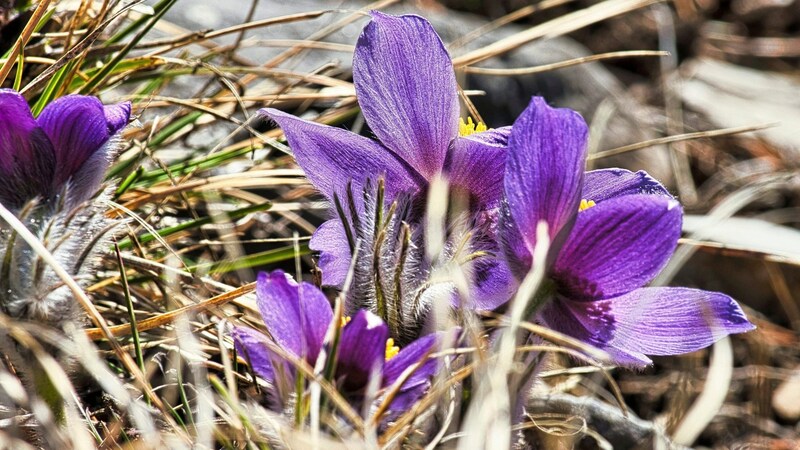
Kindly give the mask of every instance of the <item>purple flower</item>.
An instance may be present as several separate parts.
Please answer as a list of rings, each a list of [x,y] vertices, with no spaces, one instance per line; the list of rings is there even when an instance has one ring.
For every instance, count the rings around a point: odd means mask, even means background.
[[[643,172],[634,173],[620,169],[598,170],[585,173],[587,126],[581,117],[572,110],[550,108],[542,98],[535,98],[513,126],[508,147],[508,159],[504,182],[507,201],[504,228],[504,245],[509,263],[517,277],[521,278],[531,266],[537,223],[542,220],[547,221],[552,246],[547,261],[534,262],[548,265],[549,281],[545,284],[543,294],[553,298],[539,309],[538,318],[548,326],[606,350],[620,364],[642,366],[652,362],[646,355],[674,355],[699,350],[725,336],[754,329],[736,302],[724,294],[693,289],[669,287],[643,287],[659,273],[673,253],[681,232],[682,208],[664,187]]]
[[[18,208],[28,201],[36,198],[49,199],[64,193],[66,188],[68,205],[76,205],[90,198],[99,188],[109,162],[109,142],[117,132],[127,124],[132,106],[127,102],[105,107],[96,97],[72,95],[59,98],[44,108],[38,118],[34,118],[25,99],[14,90],[0,89],[0,202],[9,207]]]
[[[377,141],[340,129],[312,122],[269,108],[261,111],[277,122],[286,135],[297,162],[304,170],[309,180],[332,202],[360,195],[367,180],[385,179],[384,201],[389,204],[404,192],[412,196],[410,222],[419,223],[423,216],[422,207],[430,181],[442,173],[448,178],[452,191],[465,197],[472,212],[491,211],[499,205],[508,128],[479,132],[486,127],[461,126],[468,136],[459,136],[459,103],[453,67],[444,45],[428,21],[415,15],[394,16],[373,12],[371,21],[364,29],[356,46],[353,63],[353,80],[361,109]],[[321,253],[319,260],[324,284],[340,287],[348,272],[353,247],[348,238],[350,225],[339,217],[323,223],[312,237],[310,248]],[[493,308],[509,298],[501,296],[481,303],[480,307]],[[363,216],[363,207],[356,198],[355,213]]]
[[[390,405],[389,413],[403,412],[424,394],[437,367],[435,359],[422,360],[438,345],[438,334],[426,335],[398,351],[389,335],[388,327],[378,316],[363,310],[357,313],[342,328],[337,351],[334,381],[343,395],[356,405],[361,402],[369,380],[374,376],[381,377],[380,388],[392,386],[409,366],[423,362],[404,383]],[[325,343],[325,337],[333,319],[333,312],[327,299],[319,289],[307,282],[297,283],[279,269],[270,273],[260,273],[257,282],[257,303],[268,332],[276,344],[293,356],[304,360],[313,367]],[[295,388],[293,370],[290,365],[268,349],[267,336],[251,328],[235,327],[232,333],[237,352],[248,359],[255,373],[273,385],[280,402],[284,402]]]

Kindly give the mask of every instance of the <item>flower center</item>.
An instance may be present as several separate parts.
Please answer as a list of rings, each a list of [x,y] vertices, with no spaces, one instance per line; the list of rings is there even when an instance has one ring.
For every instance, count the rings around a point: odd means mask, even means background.
[[[596,206],[596,202],[592,200],[590,200],[582,199],[579,206],[579,212],[590,208],[594,206]]]
[[[399,347],[394,345],[394,338],[388,338],[386,342],[385,358],[386,362],[398,354],[400,349]]]
[[[482,122],[474,123],[472,117],[467,117],[466,123],[463,118],[459,118],[459,136],[463,137],[482,132],[488,129],[486,125]]]

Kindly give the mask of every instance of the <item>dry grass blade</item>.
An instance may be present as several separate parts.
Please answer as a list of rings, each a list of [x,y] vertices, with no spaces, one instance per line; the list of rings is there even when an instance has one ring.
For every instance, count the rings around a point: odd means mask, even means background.
[[[696,139],[724,136],[746,133],[773,127],[778,125],[774,123],[767,123],[747,126],[708,131],[696,132],[664,137],[641,142],[595,153],[588,156],[589,161],[608,157],[663,144]]]
[[[700,434],[717,414],[725,401],[731,382],[733,371],[733,351],[730,338],[726,337],[717,342],[713,347],[710,366],[702,392],[685,416],[673,434],[673,439],[676,444],[688,446],[692,445]]]
[[[531,67],[507,69],[499,68],[485,68],[468,66],[461,69],[468,73],[495,76],[524,75],[540,73],[564,68],[591,62],[633,57],[654,56],[660,57],[669,55],[669,52],[661,51],[638,50],[634,51],[625,51],[611,52],[587,56],[554,63]]]
[[[529,16],[537,12],[542,11],[569,3],[575,0],[544,0],[534,5],[530,5],[519,9],[495,20],[468,33],[447,45],[450,51],[465,45],[475,39],[505,25]]]
[[[137,327],[138,331],[142,332],[156,328],[162,327],[173,322],[181,316],[185,314],[196,314],[214,307],[223,305],[251,292],[255,290],[255,283],[250,283],[233,290],[216,296],[202,302],[193,305],[189,305],[166,313],[160,314],[155,317],[138,322]],[[125,324],[106,328],[107,330],[97,328],[85,330],[88,337],[94,340],[106,338],[110,336],[123,336],[128,334],[132,331],[129,325]]]
[[[28,41],[31,37],[36,27],[44,16],[52,0],[41,0],[37,5],[31,17],[17,40],[8,57],[8,58],[0,69],[0,85],[4,82],[13,67],[17,63],[17,58]]]
[[[505,53],[536,39],[559,36],[603,20],[638,9],[660,2],[662,0],[606,0],[590,7],[571,13],[563,15],[557,18],[513,35],[454,59],[453,64],[457,67],[467,66]]]

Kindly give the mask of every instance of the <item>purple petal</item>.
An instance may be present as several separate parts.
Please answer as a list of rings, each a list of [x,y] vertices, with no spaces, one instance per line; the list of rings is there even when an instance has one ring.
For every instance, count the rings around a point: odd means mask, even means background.
[[[616,325],[614,318],[610,313],[610,300],[603,300],[588,302],[558,298],[544,304],[539,314],[539,319],[548,327],[577,339],[607,352],[614,362],[621,365],[638,367],[647,365],[652,362],[648,357],[639,352],[628,352],[610,347],[608,343],[613,339]]]
[[[376,315],[361,309],[342,330],[338,351],[337,372],[337,378],[344,378],[344,387],[346,391],[353,392],[358,391],[366,385],[371,375],[381,373],[385,360],[386,343],[389,336],[388,326]]]
[[[489,144],[494,146],[507,147],[512,128],[510,125],[505,127],[495,128],[465,136],[463,139],[475,140]]]
[[[38,123],[50,139],[55,149],[57,163],[54,184],[59,186],[67,182],[95,153],[109,150],[103,148],[112,136],[126,123],[130,110],[130,105],[126,103],[105,108],[97,97],[70,95],[58,99],[46,106],[37,119]],[[95,169],[104,172],[106,167]]]
[[[280,269],[269,273],[260,273],[257,282],[257,304],[267,329],[270,334],[277,343],[297,357],[303,357],[312,362],[316,360],[327,328],[332,318],[331,307],[324,295],[315,287],[307,283],[299,285]]]
[[[274,372],[271,360],[272,355],[267,346],[266,341],[267,337],[261,333],[248,327],[234,327],[231,333],[236,350],[238,354],[246,359],[255,373],[266,381],[270,382],[274,382]]]
[[[614,168],[590,171],[585,174],[582,199],[591,200],[597,203],[619,196],[638,194],[660,195],[673,198],[667,189],[660,183],[644,171],[632,172],[625,169]]]
[[[501,258],[488,256],[477,259],[472,266],[471,293],[470,302],[466,305],[469,309],[491,311],[504,304],[512,297],[517,287],[517,282],[508,265]]]
[[[421,337],[404,348],[393,358],[386,362],[384,370],[383,387],[389,387],[396,383],[405,370],[410,366],[419,362],[442,347],[443,339],[455,337],[452,333],[438,332]],[[440,360],[436,358],[427,358],[404,382],[399,392],[395,395],[389,408],[391,417],[397,414],[405,411],[425,394],[431,385],[431,379],[435,374],[439,367]]]
[[[456,80],[451,60],[439,37],[427,20],[415,15],[391,16],[376,11],[358,39],[353,60],[353,78],[358,99],[367,122],[375,135],[428,180],[441,171],[448,148],[457,134],[459,111]]]
[[[600,203],[579,213],[573,229],[557,258],[552,269],[552,277],[558,284],[559,292],[573,299],[599,299],[619,296],[644,285],[653,279],[664,266],[674,251],[681,232],[682,210],[678,202],[662,196],[642,195],[629,195],[612,199]]]
[[[15,91],[8,89],[0,89],[0,201],[8,206],[19,207],[26,201],[40,195],[48,196],[52,193],[50,188],[56,166],[54,150],[46,135],[38,126],[32,115],[25,99]]]
[[[275,109],[267,108],[259,111],[277,122],[283,131],[293,151],[296,162],[305,172],[307,177],[322,194],[332,200],[335,194],[342,195],[351,179],[359,186],[368,178],[383,175],[386,180],[386,198],[391,201],[398,192],[416,191],[424,180],[393,153],[376,142],[343,129],[307,121]]]
[[[104,112],[109,132],[109,134],[113,135],[122,130],[129,123],[132,106],[130,102],[124,102],[116,104],[104,106]]]
[[[498,145],[492,145],[476,139],[457,138],[453,149],[448,153],[444,169],[450,182],[451,188],[456,195],[460,193],[468,195],[468,205],[472,211],[488,209],[497,206],[502,195],[503,178],[506,155],[506,148]]]
[[[308,245],[312,251],[320,252],[319,261],[319,266],[322,272],[322,284],[326,286],[331,286],[341,288],[345,280],[348,273],[351,261],[351,253],[350,246],[345,233],[342,222],[338,219],[333,219],[325,222],[315,231]]]
[[[333,318],[332,307],[322,291],[312,284],[305,282],[300,283],[299,298],[300,302],[299,306],[301,314],[304,320],[303,325],[307,348],[306,358],[311,363],[315,362],[318,356],[329,326]]]
[[[386,362],[383,373],[383,386],[390,386],[395,383],[406,369],[410,366],[419,362],[431,352],[435,344],[437,344],[440,337],[440,333],[433,333],[422,337],[414,341],[407,346],[401,349],[399,353]],[[437,363],[436,359],[429,359],[418,368],[414,372],[404,383],[404,387],[411,387],[425,381],[436,373]]]
[[[550,108],[542,98],[534,97],[530,104],[513,125],[509,144],[505,175],[505,192],[511,216],[518,227],[528,251],[532,251],[535,245],[536,228],[539,220],[548,222],[551,240],[574,218],[578,210],[586,156],[587,126],[581,116],[572,110]],[[531,259],[519,245],[511,248],[514,258],[518,260]]]
[[[617,363],[634,366],[643,366],[652,362],[644,355],[677,355],[691,352],[707,347],[727,335],[750,331],[755,328],[747,319],[738,304],[728,296],[720,293],[684,288],[659,287],[638,289],[620,297],[592,302],[583,302],[560,299],[547,306],[542,316],[548,325],[607,351],[612,355]]]
[[[616,330],[609,344],[624,351],[644,353],[650,355],[676,355],[695,351],[707,347],[723,337],[753,330],[755,326],[748,321],[740,306],[730,297],[721,293],[685,288],[665,287],[642,288],[610,300],[611,308],[616,324]]]

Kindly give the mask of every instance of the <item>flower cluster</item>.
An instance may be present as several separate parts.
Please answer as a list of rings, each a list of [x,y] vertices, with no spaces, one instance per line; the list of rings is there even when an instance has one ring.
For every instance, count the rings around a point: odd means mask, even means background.
[[[542,98],[534,98],[513,126],[489,131],[484,125],[460,119],[454,70],[442,42],[427,21],[417,16],[390,16],[374,11],[355,48],[353,71],[356,94],[367,122],[377,141],[338,128],[317,124],[270,108],[262,111],[281,126],[298,162],[310,180],[335,206],[336,217],[323,224],[312,237],[311,248],[319,252],[324,284],[341,287],[353,260],[355,298],[349,303],[383,312],[378,303],[363,300],[364,284],[391,296],[398,310],[415,311],[414,321],[424,321],[425,308],[418,304],[425,296],[431,267],[424,259],[412,261],[416,278],[402,284],[405,294],[379,284],[397,278],[386,275],[374,261],[397,260],[397,254],[418,258],[426,242],[419,226],[426,216],[424,197],[434,176],[448,179],[452,196],[467,206],[476,263],[468,301],[455,297],[453,304],[491,310],[510,299],[517,283],[535,264],[546,264],[548,277],[529,308],[537,321],[608,351],[619,364],[641,366],[651,362],[645,355],[673,355],[698,350],[727,335],[753,329],[736,302],[726,295],[693,289],[645,287],[664,266],[674,250],[681,232],[682,208],[666,189],[645,173],[614,169],[585,172],[587,125],[576,112],[549,107]],[[531,261],[539,221],[548,223],[552,245],[546,261]],[[378,232],[385,218],[380,211],[394,213],[391,233],[382,233],[381,247],[412,248],[404,252],[375,252]],[[369,188],[379,178],[379,196]],[[373,253],[352,252],[366,247]],[[404,266],[394,271],[404,275]]]
[[[682,225],[682,208],[665,187],[644,172],[610,169],[585,172],[588,128],[575,111],[550,108],[542,98],[535,98],[512,126],[494,130],[460,117],[454,69],[443,44],[428,22],[417,16],[390,16],[374,11],[356,46],[353,67],[354,85],[364,117],[376,140],[269,108],[261,112],[281,126],[297,161],[309,179],[330,202],[333,217],[316,229],[309,246],[318,253],[323,285],[343,288],[349,276],[345,307],[352,320],[340,324],[321,290],[306,283],[296,283],[280,271],[258,276],[257,303],[270,337],[251,328],[237,327],[232,332],[237,351],[247,359],[256,374],[269,383],[273,410],[297,412],[305,400],[305,388],[298,390],[298,360],[318,369],[322,360],[335,362],[326,375],[354,407],[366,407],[370,385],[379,397],[393,390],[389,414],[401,413],[423,395],[438,364],[427,357],[442,338],[437,334],[424,335],[430,303],[443,292],[454,310],[494,310],[508,301],[534,265],[545,265],[547,277],[527,306],[530,319],[606,351],[617,364],[642,368],[651,362],[647,355],[675,355],[704,348],[724,336],[754,329],[736,302],[724,294],[684,288],[644,287],[661,271],[677,245]],[[459,214],[449,214],[443,254],[431,256],[426,248],[427,196],[434,180],[441,177],[448,181],[451,202],[464,206]],[[467,298],[450,283],[437,286],[432,277],[438,260],[466,261],[469,285]],[[540,222],[548,224],[550,251],[543,261],[532,261]],[[401,380],[400,374],[411,370],[411,376]],[[396,352],[394,338],[404,347]]]

